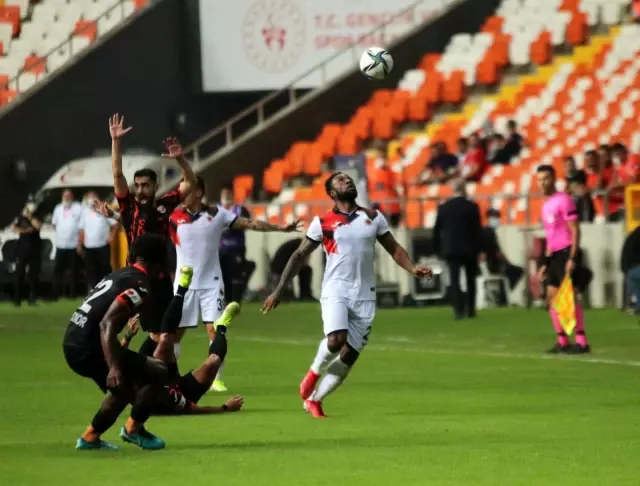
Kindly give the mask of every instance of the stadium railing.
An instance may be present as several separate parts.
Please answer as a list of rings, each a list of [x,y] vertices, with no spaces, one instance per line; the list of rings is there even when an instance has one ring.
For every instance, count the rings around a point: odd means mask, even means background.
[[[431,0],[417,0],[405,9],[392,16],[386,21],[360,37],[353,43],[344,49],[336,52],[328,57],[306,72],[291,81],[289,85],[280,90],[267,95],[249,107],[203,135],[185,149],[185,153],[192,161],[193,166],[196,170],[211,156],[218,150],[228,149],[241,137],[279,115],[284,111],[293,108],[314,90],[303,94],[298,94],[300,82],[312,76],[320,74],[320,88],[336,78],[340,75],[329,76],[328,67],[335,60],[344,56],[350,56],[354,67],[358,65],[359,59],[362,53],[361,41],[377,34],[384,34],[389,27],[400,18],[415,12],[421,6]],[[430,21],[432,17],[415,16],[416,22],[405,35],[409,35],[418,28]],[[444,0],[441,14],[456,4],[466,0]],[[283,101],[286,103],[273,111],[269,111],[269,106]],[[205,144],[209,147],[216,147],[205,154],[203,148]],[[177,184],[179,177],[166,183],[173,185]]]

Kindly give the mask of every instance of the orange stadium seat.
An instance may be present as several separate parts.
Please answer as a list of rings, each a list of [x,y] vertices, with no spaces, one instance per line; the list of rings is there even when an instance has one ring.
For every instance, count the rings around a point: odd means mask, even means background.
[[[306,151],[294,152],[295,143],[284,161],[273,162],[264,173],[264,188],[277,195],[289,174],[317,176],[309,187],[294,190],[294,200],[305,203],[324,199],[322,164],[335,154],[354,155],[373,138],[388,142],[386,154],[367,154],[366,161],[371,195],[384,199],[404,186],[407,201],[403,208],[406,225],[411,228],[432,224],[436,209],[435,198],[450,197],[450,186],[417,187],[411,184],[424,168],[430,157],[430,145],[437,140],[444,141],[454,153],[458,138],[482,130],[489,120],[501,131],[509,119],[516,119],[528,145],[511,165],[492,167],[477,184],[472,184],[469,191],[481,201],[483,211],[491,205],[503,210],[503,221],[519,224],[534,223],[539,220],[541,200],[507,197],[534,191],[534,172],[539,163],[549,163],[561,171],[565,154],[580,154],[605,142],[621,141],[628,144],[636,140],[634,151],[640,151],[640,129],[636,122],[640,113],[640,26],[630,24],[590,39],[589,26],[594,26],[594,16],[590,5],[597,1],[565,0],[561,2],[524,2],[515,10],[512,2],[504,0],[495,15],[486,20],[479,34],[455,34],[443,53],[425,53],[416,69],[407,71],[396,89],[381,89],[374,92],[369,101],[357,110],[345,126],[328,123],[314,142],[303,142]],[[434,109],[441,103],[462,104],[474,85],[498,86],[497,94],[444,117],[424,129],[395,138],[405,122],[428,122]],[[535,73],[521,76],[515,85],[499,86],[506,68],[510,66],[540,66]],[[554,59],[554,47],[564,45],[573,46],[573,53]],[[622,19],[603,12],[595,21],[616,24]],[[376,169],[376,158],[386,157],[388,168]],[[382,173],[393,178],[380,186]],[[320,205],[314,205],[310,212],[322,211]]]

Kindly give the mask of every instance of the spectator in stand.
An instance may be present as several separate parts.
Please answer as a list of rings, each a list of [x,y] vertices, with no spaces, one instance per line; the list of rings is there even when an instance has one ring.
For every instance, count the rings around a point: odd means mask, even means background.
[[[564,163],[564,177],[567,181],[575,175],[578,171],[576,162],[574,157],[569,155],[570,156],[565,156],[563,163]],[[586,178],[586,173],[585,176]]]
[[[510,120],[507,124],[507,134],[506,143],[504,147],[505,157],[510,161],[514,157],[518,156],[523,147],[523,143],[524,139],[518,132],[517,124],[514,120]]]
[[[637,23],[640,23],[640,0],[634,0],[632,4],[632,16],[633,20]]]
[[[568,186],[568,191],[572,196],[575,203],[579,222],[593,222],[595,217],[595,208],[589,188],[587,186],[587,176],[585,172],[580,170],[573,173],[567,178]]]
[[[456,156],[448,152],[446,144],[442,141],[438,141],[433,144],[431,148],[431,158],[426,167],[418,177],[418,184],[444,183],[454,174],[459,161]]]
[[[468,153],[469,147],[468,139],[463,137],[463,138],[458,139],[457,144],[457,151],[458,149],[457,158],[460,163],[464,158],[465,158],[467,153]]]
[[[465,157],[460,162],[460,175],[466,182],[479,182],[488,167],[488,163],[485,151],[482,146],[482,142],[478,134],[472,134],[469,138],[469,149]]]
[[[610,220],[617,221],[624,219],[625,196],[626,185],[640,183],[640,156],[636,155],[629,155],[626,146],[620,143],[616,143],[612,148],[614,166],[613,177],[607,189],[609,197],[610,203],[616,211],[611,214]]]
[[[503,135],[499,134],[495,134],[488,138],[488,149],[487,154],[488,161],[491,165],[506,164],[510,163],[510,159],[505,149],[506,147],[506,141]]]

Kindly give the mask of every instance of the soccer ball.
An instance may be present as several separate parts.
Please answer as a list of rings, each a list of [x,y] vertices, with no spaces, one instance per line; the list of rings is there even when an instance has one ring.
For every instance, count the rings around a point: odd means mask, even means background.
[[[363,75],[369,79],[374,80],[382,80],[392,71],[394,63],[391,55],[385,49],[378,47],[370,47],[362,54],[359,66]]]

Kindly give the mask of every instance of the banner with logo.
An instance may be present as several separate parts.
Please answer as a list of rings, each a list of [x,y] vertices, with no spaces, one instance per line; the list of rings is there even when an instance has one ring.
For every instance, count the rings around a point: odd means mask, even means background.
[[[424,0],[419,3],[415,0],[200,0],[200,23],[203,87],[205,91],[229,91],[274,90],[284,88],[319,64],[388,21],[395,15],[415,5],[412,9],[395,20],[381,31],[365,38],[360,42],[362,49],[372,46],[387,47],[393,40],[442,11],[448,0]],[[358,64],[359,57],[349,52],[327,63],[324,69],[307,76],[297,84],[297,88],[312,88],[343,73]]]

